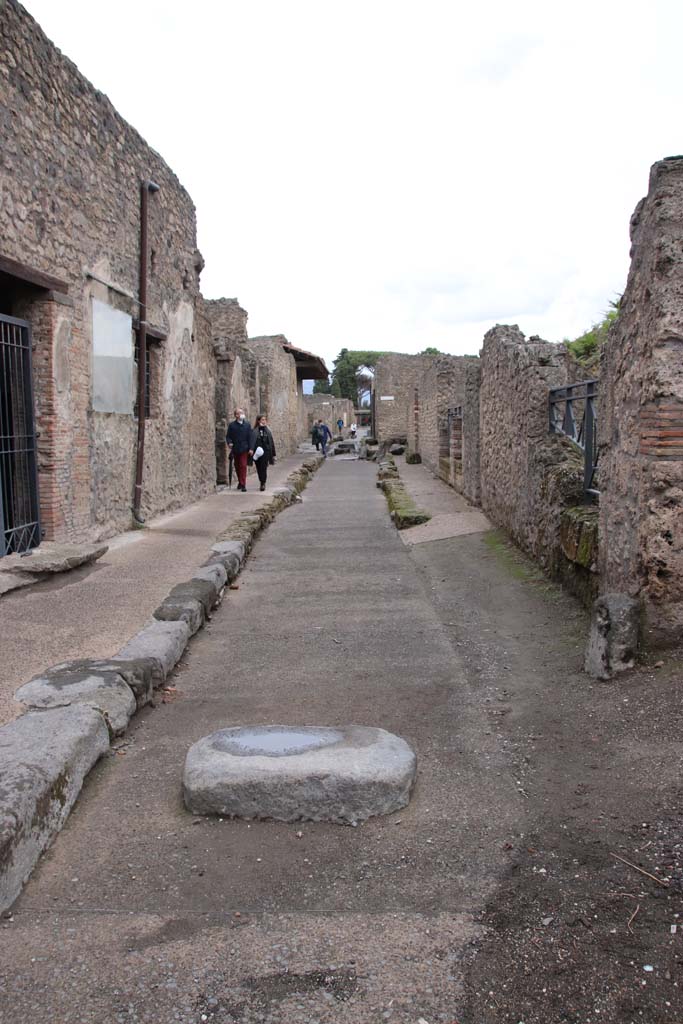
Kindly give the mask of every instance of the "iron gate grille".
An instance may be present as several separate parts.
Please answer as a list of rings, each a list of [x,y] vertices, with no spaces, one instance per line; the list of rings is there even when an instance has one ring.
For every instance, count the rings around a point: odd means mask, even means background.
[[[41,539],[37,477],[36,439],[34,421],[30,325],[24,321],[0,315],[0,555],[26,551],[38,546]]]

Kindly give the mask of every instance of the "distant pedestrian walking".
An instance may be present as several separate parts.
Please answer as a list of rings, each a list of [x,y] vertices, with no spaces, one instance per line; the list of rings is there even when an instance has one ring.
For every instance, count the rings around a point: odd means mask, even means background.
[[[343,429],[344,423],[343,419],[340,417],[337,421],[338,433],[340,433],[341,434]]]
[[[267,425],[266,415],[262,414],[256,417],[251,437],[251,448],[253,452],[253,458],[260,483],[260,490],[264,491],[266,487],[268,467],[274,463],[276,454],[273,436]]]
[[[319,420],[314,420],[311,432],[311,440],[315,447],[318,452],[320,448]]]
[[[327,453],[326,449],[329,442],[332,438],[328,425],[321,420],[318,425],[318,431],[320,442],[322,449],[323,456],[326,457]]]
[[[226,439],[230,449],[230,453],[233,459],[238,479],[238,489],[246,493],[246,482],[248,458],[254,453],[250,446],[252,431],[251,425],[245,418],[244,412],[240,407],[234,410],[234,420],[229,424]]]

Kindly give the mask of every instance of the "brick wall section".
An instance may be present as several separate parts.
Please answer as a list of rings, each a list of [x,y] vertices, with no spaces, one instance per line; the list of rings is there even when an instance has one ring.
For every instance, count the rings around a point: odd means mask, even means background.
[[[481,506],[494,523],[506,530],[518,545],[549,571],[556,572],[560,551],[559,518],[564,507],[581,502],[580,460],[561,439],[548,432],[548,389],[566,384],[566,367],[563,347],[534,338],[527,340],[517,326],[497,325],[485,335],[481,358],[481,384],[479,394],[480,463]],[[467,404],[471,404],[472,396],[468,391]]]
[[[379,358],[376,365],[373,386],[375,398],[375,433],[379,441],[388,441],[394,438],[407,438],[409,414],[412,414],[414,399],[414,388],[423,371],[429,367],[433,357],[407,354],[389,353]]]
[[[644,614],[644,639],[656,643],[679,642],[683,623],[683,381],[683,159],[664,159],[652,167],[647,197],[638,205],[631,221],[632,262],[620,314],[603,349],[599,412],[600,442],[600,532],[601,589],[642,598]]]
[[[326,422],[333,434],[337,433],[337,419],[342,418],[344,422],[344,429],[348,428],[354,421],[354,404],[348,399],[335,398],[333,395],[316,394],[304,396],[304,405],[306,416],[306,433],[310,436],[313,420],[322,418]]]
[[[147,516],[190,502],[213,488],[215,475],[213,403],[205,399],[214,391],[215,369],[210,337],[198,312],[201,258],[196,248],[195,206],[168,166],[54,46],[16,0],[4,0],[0,22],[0,127],[5,141],[0,152],[0,251],[6,256],[67,281],[72,305],[45,309],[46,292],[25,301],[26,318],[32,323],[36,348],[36,400],[39,414],[42,511],[50,532],[55,537],[105,536],[129,526],[134,471],[136,424],[133,416],[94,413],[91,406],[92,298],[98,298],[137,316],[138,266],[140,181],[150,177],[160,185],[160,193],[150,197],[149,236],[151,249],[148,320],[168,333],[155,355],[157,406],[147,430],[143,510]],[[108,282],[99,285],[89,274]]]

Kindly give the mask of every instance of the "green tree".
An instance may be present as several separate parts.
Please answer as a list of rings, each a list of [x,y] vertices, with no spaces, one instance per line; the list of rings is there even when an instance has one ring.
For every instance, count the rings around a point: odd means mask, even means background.
[[[442,354],[437,348],[429,345],[426,349],[419,353],[419,355],[430,355],[434,356]]]
[[[357,408],[363,395],[369,390],[376,363],[384,353],[376,350],[349,350],[343,347],[334,363],[331,384],[331,393],[338,397],[350,399]]]

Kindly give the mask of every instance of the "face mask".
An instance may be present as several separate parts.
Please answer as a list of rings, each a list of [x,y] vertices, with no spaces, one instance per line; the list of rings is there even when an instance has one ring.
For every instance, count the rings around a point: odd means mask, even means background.
[[[239,418],[238,416],[239,422],[243,422],[245,418],[244,415],[240,415]]]

